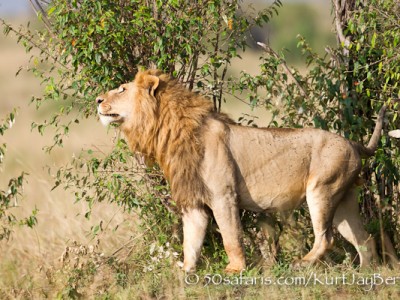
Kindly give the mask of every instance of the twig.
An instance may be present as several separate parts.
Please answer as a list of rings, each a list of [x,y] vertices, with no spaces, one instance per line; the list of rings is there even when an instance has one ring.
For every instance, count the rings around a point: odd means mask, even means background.
[[[53,55],[48,51],[49,50],[42,47],[37,43],[33,40],[33,38],[26,34],[22,33],[22,31],[18,31],[11,26],[7,24],[4,20],[0,18],[0,22],[3,26],[7,26],[10,32],[12,32],[17,36],[21,37],[22,38],[32,45],[34,47],[38,49],[49,56],[54,62],[60,65],[68,70],[70,70],[70,68],[61,62],[59,60],[56,56]]]
[[[276,52],[267,45],[263,43],[259,42],[256,43],[265,50],[265,52],[280,60],[281,63],[286,73],[294,82],[300,91],[300,94],[305,98],[307,98],[307,94],[305,90],[290,70],[286,63],[286,62],[281,59],[280,58]]]
[[[147,228],[144,232],[139,235],[135,237],[132,237],[123,245],[111,254],[111,256],[114,256],[115,255],[123,249],[128,245],[134,241],[144,236],[144,234],[148,231],[150,230],[148,229]]]
[[[32,8],[35,12],[37,15],[41,14],[43,23],[47,29],[50,35],[54,38],[55,38],[55,36],[51,28],[51,23],[47,16],[47,14],[45,10],[43,9],[42,4],[40,4],[38,0],[29,0],[30,3]]]
[[[382,258],[384,266],[386,263],[386,258],[385,254],[386,252],[385,245],[386,247],[385,240],[385,234],[383,226],[383,222],[382,207],[381,203],[384,199],[385,193],[384,189],[385,187],[385,181],[383,177],[382,176],[381,181],[380,195],[378,194],[377,206],[378,208],[379,228],[380,232],[381,244]],[[377,173],[376,176],[378,176]]]

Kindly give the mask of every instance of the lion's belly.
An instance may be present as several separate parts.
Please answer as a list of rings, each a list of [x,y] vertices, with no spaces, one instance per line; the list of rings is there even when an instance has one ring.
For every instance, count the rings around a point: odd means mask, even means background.
[[[299,178],[295,181],[289,182],[284,180],[280,182],[273,182],[273,184],[268,184],[268,180],[264,181],[259,179],[261,178],[250,176],[254,178],[247,178],[246,182],[238,182],[238,186],[237,190],[239,198],[239,206],[240,208],[252,211],[269,211],[273,212],[291,210],[298,208],[305,200],[305,190],[302,178]]]

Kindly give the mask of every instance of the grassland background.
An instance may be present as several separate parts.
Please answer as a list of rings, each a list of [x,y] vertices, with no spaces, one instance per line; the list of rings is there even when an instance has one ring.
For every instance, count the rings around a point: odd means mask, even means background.
[[[101,151],[108,152],[112,148],[114,131],[107,132],[94,117],[83,121],[79,126],[72,129],[70,135],[63,148],[54,149],[49,155],[42,150],[44,146],[51,144],[52,134],[47,131],[43,137],[35,131],[31,131],[31,122],[36,121],[40,122],[53,111],[57,109],[57,105],[48,106],[37,111],[34,105],[28,105],[33,95],[40,96],[42,88],[40,81],[31,74],[23,71],[16,78],[15,74],[20,67],[26,68],[29,63],[29,57],[13,36],[7,38],[0,34],[0,119],[17,106],[18,111],[15,125],[0,139],[0,143],[7,143],[6,159],[0,171],[0,188],[5,189],[8,179],[23,172],[29,173],[24,191],[23,198],[12,211],[17,215],[23,216],[30,213],[34,207],[38,209],[38,225],[31,229],[24,227],[16,227],[10,240],[0,242],[0,294],[10,299],[19,298],[35,299],[39,295],[53,298],[61,293],[63,282],[56,282],[51,278],[60,270],[62,263],[60,259],[67,247],[74,243],[83,245],[96,244],[90,234],[91,227],[102,221],[107,225],[100,237],[99,251],[107,255],[113,253],[128,241],[130,237],[135,237],[135,215],[129,215],[116,206],[104,203],[95,206],[90,221],[84,217],[87,208],[85,203],[75,203],[74,195],[60,188],[50,191],[53,185],[52,172],[69,161],[83,149],[95,146]],[[254,33],[266,42],[270,42],[275,51],[287,47],[286,53],[290,62],[302,68],[296,48],[296,35],[299,33],[307,37],[318,52],[322,53],[325,45],[334,43],[334,35],[331,30],[332,22],[328,0],[318,1],[284,1],[284,7],[268,27]],[[270,297],[276,299],[284,297],[306,298],[310,297],[317,298],[328,296],[332,298],[341,298],[349,293],[336,289],[313,291],[309,289],[274,289]],[[269,115],[262,108],[252,111],[248,106],[238,102],[224,104],[223,109],[236,119],[245,113],[257,116],[259,125],[267,124]],[[243,61],[235,60],[232,71],[236,74],[243,70],[256,74],[260,52],[255,49],[243,53]],[[192,294],[197,298],[211,298],[213,291],[208,288],[200,288],[187,292],[180,277],[172,281],[179,284],[175,287],[170,286],[169,295],[178,295],[177,298],[183,298]],[[23,24],[36,18],[23,9],[24,14],[1,11],[6,0],[0,0],[0,14],[14,25]],[[254,289],[249,295],[233,288],[222,293],[227,298],[256,298],[258,291]],[[369,294],[355,288],[353,296],[376,297],[377,293]],[[174,277],[177,270],[173,268],[170,274],[165,274],[164,284],[168,284],[168,278]],[[131,298],[121,290],[118,295],[119,299]],[[151,298],[153,294],[149,290],[144,298]],[[94,285],[92,292],[93,296],[98,286]],[[258,292],[269,292],[265,287]],[[254,3],[255,8],[261,4]],[[112,230],[118,226],[118,230]]]
[[[0,143],[6,142],[7,146],[6,158],[0,173],[0,187],[5,190],[9,179],[23,172],[28,173],[22,199],[12,211],[18,216],[27,216],[34,208],[38,209],[38,225],[33,229],[25,227],[15,227],[11,239],[0,243],[0,290],[4,291],[12,299],[25,294],[12,290],[18,287],[22,290],[31,285],[35,288],[46,282],[46,271],[60,267],[60,258],[66,247],[74,242],[87,245],[94,242],[89,234],[91,227],[103,220],[111,229],[118,225],[121,229],[115,232],[109,230],[110,234],[102,242],[100,247],[106,254],[125,242],[134,232],[128,228],[134,224],[132,217],[122,211],[119,207],[105,203],[97,205],[90,220],[84,217],[87,208],[85,203],[75,203],[74,195],[61,189],[51,190],[54,183],[52,175],[58,168],[68,162],[83,149],[95,144],[105,152],[112,148],[112,133],[108,134],[98,123],[95,118],[82,120],[81,127],[72,131],[64,147],[56,149],[49,154],[43,151],[43,147],[50,145],[52,140],[51,131],[42,136],[36,131],[31,130],[32,121],[41,122],[56,109],[56,105],[37,111],[34,104],[30,105],[30,100],[33,95],[40,96],[42,89],[40,81],[31,74],[23,70],[18,77],[14,76],[20,67],[26,68],[30,63],[28,55],[21,45],[17,45],[15,37],[0,35],[0,119],[17,107],[16,122],[10,130],[0,139]],[[23,15],[4,15],[3,17],[16,26],[37,18],[31,14]]]

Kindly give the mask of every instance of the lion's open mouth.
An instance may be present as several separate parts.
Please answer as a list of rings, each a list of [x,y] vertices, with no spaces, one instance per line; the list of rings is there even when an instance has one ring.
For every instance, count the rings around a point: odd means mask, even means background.
[[[111,117],[119,117],[119,114],[108,114],[98,113],[102,116]]]

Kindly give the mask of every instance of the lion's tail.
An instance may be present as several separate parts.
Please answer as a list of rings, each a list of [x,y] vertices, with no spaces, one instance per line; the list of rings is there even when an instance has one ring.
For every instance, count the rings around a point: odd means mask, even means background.
[[[382,132],[384,118],[387,106],[383,105],[379,112],[375,127],[373,133],[367,146],[364,146],[360,144],[356,143],[354,143],[356,146],[359,152],[362,156],[368,157],[373,156],[377,148],[381,135],[381,130]]]

